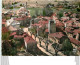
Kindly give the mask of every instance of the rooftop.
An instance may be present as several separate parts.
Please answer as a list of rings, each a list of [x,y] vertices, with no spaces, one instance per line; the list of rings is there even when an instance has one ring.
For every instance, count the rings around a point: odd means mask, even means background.
[[[2,33],[4,33],[8,32],[8,29],[6,27],[2,27]]]
[[[52,33],[48,35],[53,38],[54,37],[58,38],[59,39],[65,35],[61,32],[55,32],[57,33]]]
[[[70,39],[69,37],[70,41],[76,45],[79,45],[80,47],[80,41],[79,41],[75,39],[70,37]]]

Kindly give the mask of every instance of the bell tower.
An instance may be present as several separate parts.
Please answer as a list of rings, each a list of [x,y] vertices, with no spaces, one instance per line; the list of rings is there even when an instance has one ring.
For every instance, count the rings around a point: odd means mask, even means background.
[[[49,19],[48,27],[49,35],[51,33],[55,33],[56,31],[56,25],[55,21],[51,19],[50,21]]]

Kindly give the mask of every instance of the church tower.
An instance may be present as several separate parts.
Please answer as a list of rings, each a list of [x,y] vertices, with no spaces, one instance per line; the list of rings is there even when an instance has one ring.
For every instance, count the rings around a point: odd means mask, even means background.
[[[55,33],[56,31],[56,25],[55,21],[51,19],[50,21],[49,19],[48,27],[49,35],[51,33]]]

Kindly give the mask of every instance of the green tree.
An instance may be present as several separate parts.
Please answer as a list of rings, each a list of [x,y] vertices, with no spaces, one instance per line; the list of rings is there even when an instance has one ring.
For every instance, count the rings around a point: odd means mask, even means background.
[[[58,15],[60,18],[63,16],[63,12],[59,12]]]
[[[14,41],[10,41],[6,40],[4,42],[3,40],[2,47],[2,55],[16,55],[17,53],[17,51],[15,43],[12,42]]]
[[[19,5],[22,6],[22,4]]]
[[[73,51],[73,47],[69,40],[70,39],[65,39],[62,44],[62,50],[63,50],[65,55],[71,55],[69,54]]]
[[[5,5],[3,3],[2,5],[3,9]]]
[[[77,8],[77,11],[80,12],[80,8]]]
[[[43,16],[51,16],[53,13],[53,9],[49,7],[44,7],[43,12]]]
[[[3,33],[2,34],[2,40],[9,40],[10,30],[9,32]]]
[[[11,6],[10,9],[13,9],[13,6]]]

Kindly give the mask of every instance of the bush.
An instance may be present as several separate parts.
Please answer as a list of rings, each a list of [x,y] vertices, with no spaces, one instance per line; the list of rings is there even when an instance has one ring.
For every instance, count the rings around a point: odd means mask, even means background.
[[[16,4],[17,4],[17,2],[13,3]]]
[[[13,9],[13,6],[11,6],[10,9]]]
[[[10,30],[9,32],[3,33],[2,34],[2,40],[9,40]]]
[[[22,6],[22,4],[19,5]]]
[[[73,51],[73,47],[69,39],[67,39],[69,38],[65,36],[61,38],[60,42],[62,45],[62,49],[61,49],[65,55],[71,55],[69,54]]]
[[[38,33],[37,32],[35,27],[33,28],[31,28],[30,31],[34,34]]]
[[[3,9],[5,5],[3,3],[2,5]]]
[[[15,43],[12,42],[14,41],[9,41],[5,40],[7,41],[3,41],[2,46],[2,55],[16,55],[17,53],[17,51]]]
[[[77,8],[77,11],[80,12],[80,8]]]
[[[63,12],[59,12],[58,14],[59,18],[63,17]]]
[[[52,16],[53,12],[52,8],[48,8],[46,6],[43,10],[43,16]]]

